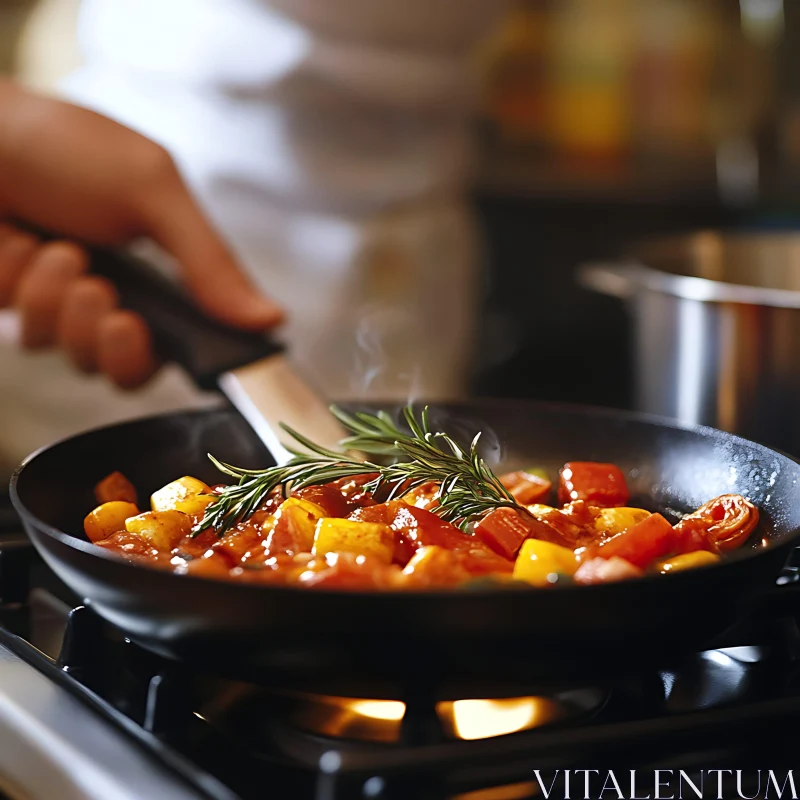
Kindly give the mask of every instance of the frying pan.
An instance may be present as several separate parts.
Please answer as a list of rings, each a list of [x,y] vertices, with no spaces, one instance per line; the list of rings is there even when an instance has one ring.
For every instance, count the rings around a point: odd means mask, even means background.
[[[663,663],[712,641],[772,591],[789,610],[798,605],[794,588],[774,586],[800,531],[800,466],[791,458],[727,433],[621,412],[523,402],[492,401],[435,407],[433,424],[464,440],[480,429],[491,434],[503,452],[504,466],[541,465],[553,472],[567,460],[603,460],[618,464],[628,476],[634,503],[671,515],[692,510],[721,493],[742,493],[761,509],[761,523],[751,542],[716,566],[608,585],[543,589],[480,588],[414,593],[361,593],[246,585],[177,575],[130,563],[87,542],[82,533],[82,518],[94,504],[92,488],[107,473],[119,469],[135,483],[143,496],[181,475],[191,474],[213,484],[220,480],[206,453],[247,468],[268,465],[270,456],[238,414],[227,410],[167,415],[100,429],[54,444],[29,457],[13,476],[10,494],[31,539],[50,567],[104,619],[120,628],[136,643],[161,655],[241,679],[350,696],[408,697],[410,692],[435,692],[441,697],[489,696],[488,687],[537,686],[600,677],[644,664]],[[476,684],[488,691],[476,695]]]

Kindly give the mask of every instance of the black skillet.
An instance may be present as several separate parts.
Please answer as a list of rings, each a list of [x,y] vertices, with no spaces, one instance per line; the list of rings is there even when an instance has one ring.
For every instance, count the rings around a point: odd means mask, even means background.
[[[29,457],[11,479],[11,497],[34,544],[52,569],[102,617],[120,628],[135,642],[164,656],[247,680],[339,694],[375,697],[405,696],[409,686],[430,687],[442,696],[475,696],[476,684],[535,685],[599,677],[650,661],[664,661],[709,643],[772,592],[782,606],[796,607],[798,595],[792,587],[773,588],[800,531],[800,466],[791,458],[729,434],[626,413],[525,402],[490,401],[436,407],[434,422],[467,441],[476,430],[490,431],[503,447],[507,465],[539,464],[554,473],[566,460],[603,460],[618,464],[628,476],[634,503],[671,514],[689,511],[721,493],[741,493],[761,509],[761,524],[750,542],[719,565],[676,574],[594,587],[555,587],[547,590],[482,588],[420,593],[354,593],[256,586],[186,577],[131,564],[90,544],[82,534],[82,519],[94,504],[92,486],[112,470],[121,470],[136,484],[142,497],[181,475],[192,474],[212,484],[220,480],[206,453],[247,468],[267,465],[271,457],[246,424],[234,411],[176,413],[99,429],[50,446]]]

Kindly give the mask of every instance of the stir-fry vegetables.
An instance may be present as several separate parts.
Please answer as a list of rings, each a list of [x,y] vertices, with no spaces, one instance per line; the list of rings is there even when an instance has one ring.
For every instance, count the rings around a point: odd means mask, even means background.
[[[303,440],[316,455],[302,455],[287,466],[251,472],[220,465],[239,482],[233,486],[210,486],[189,475],[171,482],[151,495],[149,509],[138,508],[135,489],[119,472],[107,477],[95,488],[99,504],[85,519],[86,536],[100,547],[132,560],[181,573],[225,580],[316,588],[358,590],[414,590],[455,587],[489,579],[501,584],[546,588],[561,585],[606,583],[709,566],[746,541],[758,526],[759,509],[740,495],[721,495],[673,524],[664,515],[633,506],[624,473],[614,464],[570,461],[560,470],[556,487],[542,469],[532,467],[496,477],[472,448],[461,448],[448,437],[428,431],[427,417],[410,422],[411,434],[402,434],[384,417],[361,416],[349,425],[356,435],[348,443],[367,453],[405,454],[407,461],[385,465],[325,451]]]

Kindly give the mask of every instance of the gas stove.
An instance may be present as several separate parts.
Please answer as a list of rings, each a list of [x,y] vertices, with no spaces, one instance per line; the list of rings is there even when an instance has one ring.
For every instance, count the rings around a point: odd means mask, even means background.
[[[800,748],[800,634],[795,618],[779,616],[743,621],[712,649],[694,654],[668,669],[636,671],[596,686],[593,681],[556,691],[497,692],[473,699],[424,696],[406,702],[323,696],[235,682],[167,661],[144,650],[101,620],[52,575],[22,534],[12,514],[1,515],[0,526],[0,797],[132,800],[139,798],[202,798],[220,800],[271,798],[426,800],[508,800],[542,796],[542,786],[559,786],[567,770],[683,770],[687,778],[709,770],[742,770],[736,796],[761,797],[754,783],[759,769],[791,770]],[[799,556],[785,570],[781,582],[798,580]],[[583,784],[575,779],[572,797],[583,796]]]

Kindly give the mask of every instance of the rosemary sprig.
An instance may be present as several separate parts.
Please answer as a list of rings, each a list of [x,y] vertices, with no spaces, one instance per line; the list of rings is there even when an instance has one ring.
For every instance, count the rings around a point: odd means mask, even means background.
[[[435,511],[439,516],[464,528],[476,517],[498,507],[515,507],[521,509],[478,453],[479,433],[467,448],[463,448],[445,433],[431,431],[427,406],[418,419],[409,405],[402,412],[409,432],[400,430],[386,411],[375,415],[361,412],[351,415],[335,407],[330,410],[351,435],[340,442],[343,449],[398,459],[388,465],[359,460],[343,452],[332,451],[316,444],[287,426],[281,426],[305,450],[289,449],[293,456],[289,463],[260,470],[246,470],[223,463],[209,456],[222,472],[238,480],[237,484],[225,488],[208,508],[202,521],[195,527],[194,535],[212,527],[221,535],[231,527],[254,512],[274,490],[280,488],[284,496],[300,488],[364,474],[377,473],[377,477],[365,484],[364,489],[373,492],[388,488],[388,499],[394,499],[428,482],[439,482]]]

